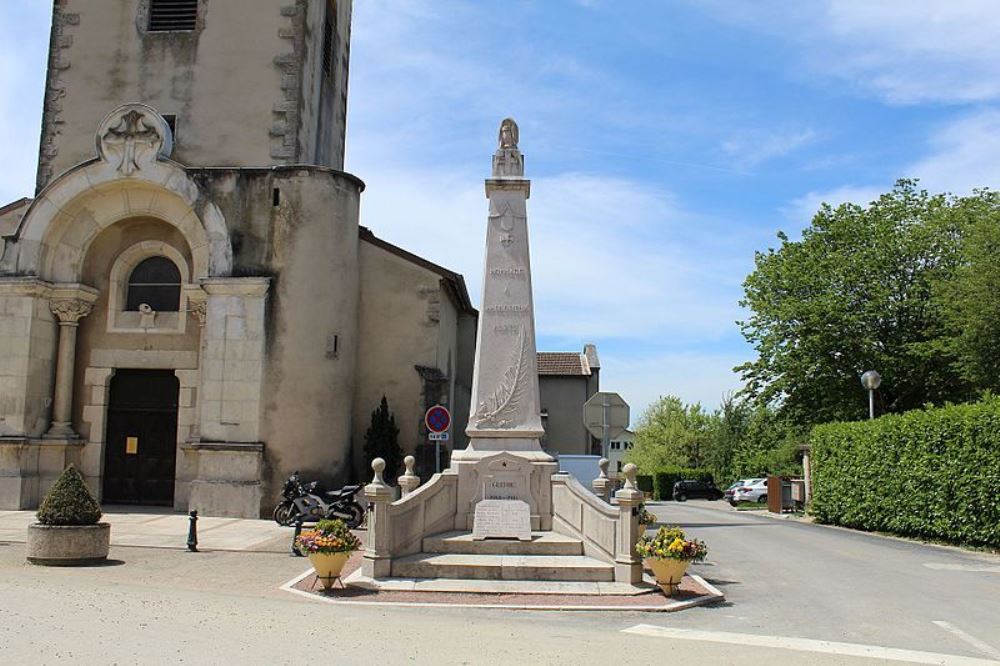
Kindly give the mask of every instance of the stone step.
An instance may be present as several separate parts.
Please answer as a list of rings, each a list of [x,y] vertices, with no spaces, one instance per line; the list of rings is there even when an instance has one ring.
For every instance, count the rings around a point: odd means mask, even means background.
[[[424,553],[444,553],[498,555],[584,555],[583,543],[575,538],[550,531],[533,532],[531,541],[522,541],[503,539],[490,539],[474,541],[470,532],[455,531],[433,535],[424,539],[422,549]]]
[[[495,580],[510,580],[608,582],[614,579],[614,565],[584,555],[497,555],[445,553],[421,553],[393,560],[391,576],[396,577]]]

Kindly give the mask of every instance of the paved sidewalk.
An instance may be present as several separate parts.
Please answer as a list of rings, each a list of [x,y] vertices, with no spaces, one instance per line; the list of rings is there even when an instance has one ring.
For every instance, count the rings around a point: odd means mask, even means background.
[[[124,511],[106,508],[102,521],[112,524],[111,545],[180,549],[186,549],[189,520],[187,514],[171,513],[155,513],[139,511]],[[200,550],[241,551],[280,550],[283,542],[290,542],[292,532],[291,528],[283,528],[268,520],[207,517],[200,517],[198,521],[198,546]],[[35,521],[35,511],[0,511],[0,542],[24,543],[28,525]]]

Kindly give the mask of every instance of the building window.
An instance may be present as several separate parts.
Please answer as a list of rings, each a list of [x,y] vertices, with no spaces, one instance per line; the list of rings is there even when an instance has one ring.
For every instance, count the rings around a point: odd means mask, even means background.
[[[168,258],[161,256],[154,256],[140,262],[131,273],[128,282],[125,311],[138,311],[141,304],[146,304],[156,312],[175,312],[179,310],[181,289],[181,274],[176,264]]]
[[[197,18],[198,0],[149,0],[149,18],[148,31],[153,32],[180,31],[191,31],[196,28]]]

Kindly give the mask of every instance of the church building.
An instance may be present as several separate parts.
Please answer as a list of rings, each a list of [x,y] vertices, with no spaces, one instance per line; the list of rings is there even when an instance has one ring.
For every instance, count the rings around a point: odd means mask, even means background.
[[[32,508],[67,463],[75,463],[102,502],[157,504],[214,515],[253,516],[269,513],[285,477],[297,469],[307,477],[343,483],[366,468],[361,449],[372,412],[385,394],[401,431],[400,442],[408,454],[427,447],[422,417],[428,405],[447,404],[455,415],[452,446],[464,447],[477,317],[461,276],[379,239],[357,222],[363,181],[343,170],[352,8],[350,0],[55,0],[53,14],[36,193],[0,209],[0,509]]]

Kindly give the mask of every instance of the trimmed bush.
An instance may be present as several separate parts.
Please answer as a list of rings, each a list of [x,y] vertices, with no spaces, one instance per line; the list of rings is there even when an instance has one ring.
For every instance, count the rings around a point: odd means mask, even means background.
[[[652,475],[636,475],[636,485],[639,490],[645,493],[652,493],[654,488],[653,484],[654,482]]]
[[[657,500],[668,501],[673,499],[672,494],[674,484],[678,481],[685,480],[692,480],[710,482],[714,481],[712,473],[706,469],[698,468],[689,468],[673,467],[659,470],[655,474],[655,492]]]
[[[937,539],[963,544],[1000,546],[1000,502],[996,501],[1000,483],[1000,398],[991,398],[979,403],[911,411],[900,415],[887,415],[872,421],[818,425],[811,434],[813,499],[809,509],[818,521],[871,531],[882,531],[907,536]]]
[[[46,495],[36,514],[39,523],[52,526],[83,526],[97,524],[102,514],[100,505],[91,493],[79,471],[71,463],[60,476]]]

